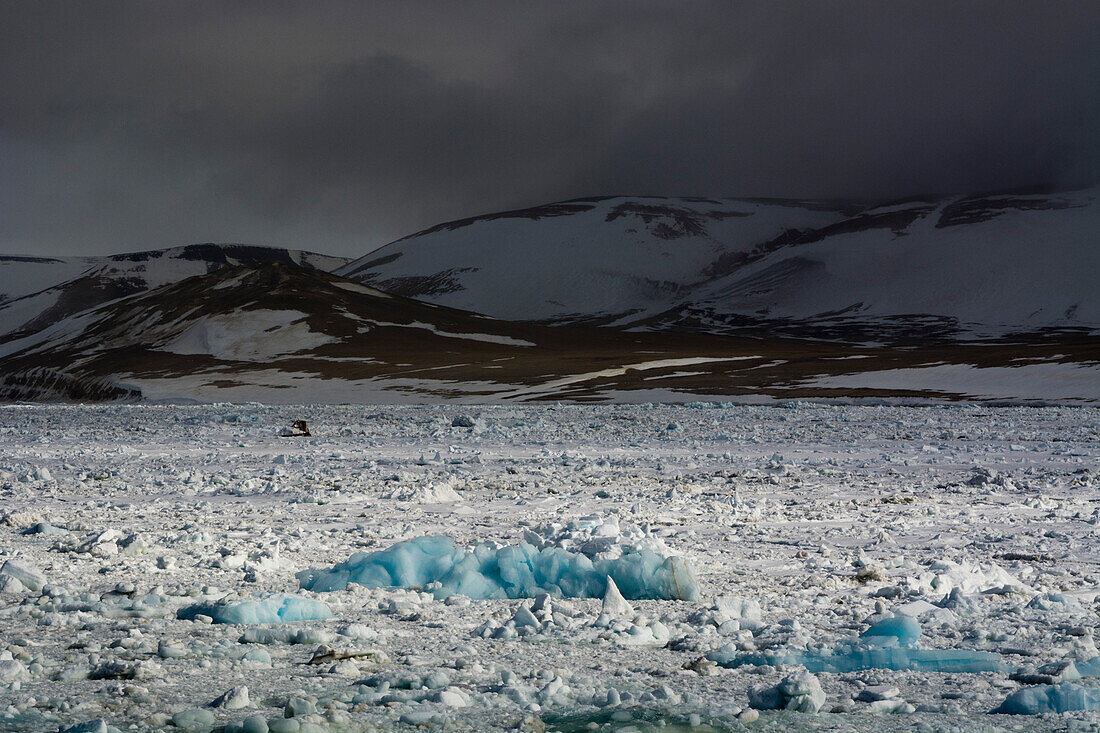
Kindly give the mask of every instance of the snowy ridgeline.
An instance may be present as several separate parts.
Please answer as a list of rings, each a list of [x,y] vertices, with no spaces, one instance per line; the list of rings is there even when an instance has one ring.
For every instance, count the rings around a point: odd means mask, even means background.
[[[690,727],[796,729],[814,724],[846,730],[1009,727],[1033,731],[1100,723],[1100,656],[1094,640],[1100,585],[1096,562],[1100,493],[1096,480],[1100,411],[1088,408],[1022,408],[533,406],[498,408],[269,407],[215,405],[187,407],[8,407],[0,430],[0,730],[387,730],[403,724],[484,730]],[[313,436],[279,437],[291,419],[307,419]]]
[[[1095,235],[1100,223],[1097,189],[1043,195],[997,194],[860,205],[805,201],[617,197],[567,202],[453,222],[399,240],[337,270],[341,275],[410,297],[501,318],[734,331],[751,323],[766,323],[763,334],[801,322],[802,327],[880,322],[882,337],[912,328],[916,335],[951,323],[979,333],[1006,333],[1056,326],[1096,328],[1100,321],[1100,306],[1093,275],[1100,267]]]

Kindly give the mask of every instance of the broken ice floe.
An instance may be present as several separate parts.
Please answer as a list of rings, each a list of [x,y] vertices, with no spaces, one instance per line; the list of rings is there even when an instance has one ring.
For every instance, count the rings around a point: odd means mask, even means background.
[[[191,605],[178,610],[177,617],[184,620],[193,620],[200,616],[209,617],[214,623],[239,624],[288,623],[311,620],[324,620],[332,617],[332,613],[326,604],[316,600],[298,596],[275,595],[265,599],[230,602],[223,601]]]
[[[457,548],[451,538],[443,536],[424,536],[396,544],[386,550],[352,555],[350,559],[329,569],[313,569],[298,573],[301,588],[314,591],[345,590],[349,582],[370,588],[383,587],[425,588],[438,599],[460,594],[476,599],[533,597],[545,593],[558,597],[598,598],[606,594],[608,577],[612,578],[626,598],[637,598],[696,600],[699,596],[699,587],[692,568],[683,557],[675,556],[663,557],[647,549],[626,553],[615,559],[591,559],[585,555],[554,547],[539,549],[526,542],[498,548],[481,543],[469,551]]]
[[[814,673],[847,673],[871,669],[878,669],[962,673],[1006,671],[1006,667],[999,655],[988,652],[954,649],[922,649],[913,647],[920,634],[920,626],[912,618],[901,617],[882,620],[874,625],[858,638],[844,640],[831,647],[815,649],[779,649],[756,652],[739,652],[730,644],[709,653],[706,657],[724,667],[799,665]]]

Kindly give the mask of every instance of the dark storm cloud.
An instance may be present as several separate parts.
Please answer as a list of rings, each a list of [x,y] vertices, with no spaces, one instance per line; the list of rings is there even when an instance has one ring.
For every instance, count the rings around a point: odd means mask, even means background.
[[[172,2],[48,2],[29,0],[0,4],[0,250],[44,253],[105,252],[199,241],[246,241],[356,255],[396,237],[447,219],[552,200],[605,193],[894,197],[918,193],[1093,184],[1100,167],[1100,4],[1093,2],[648,2]]]

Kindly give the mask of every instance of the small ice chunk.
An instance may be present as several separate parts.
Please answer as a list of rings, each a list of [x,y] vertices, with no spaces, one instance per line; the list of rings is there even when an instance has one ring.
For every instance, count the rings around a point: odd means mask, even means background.
[[[825,704],[826,696],[817,678],[806,670],[801,668],[786,677],[776,686],[756,686],[749,690],[750,706],[756,709],[778,709],[815,714]]]
[[[1100,655],[1087,660],[1080,660],[1075,662],[1074,665],[1078,673],[1083,677],[1100,677]]]
[[[87,721],[62,729],[61,733],[110,733],[115,730],[109,726],[106,720],[102,719],[96,719]]]
[[[378,633],[369,627],[363,624],[353,623],[345,626],[339,629],[338,633],[342,636],[357,640],[369,640],[377,637]]]
[[[16,578],[9,575],[0,575],[0,593],[5,593],[16,594],[25,592],[28,589]]]
[[[181,608],[177,613],[177,618],[185,620],[193,619],[201,615],[210,617],[214,623],[233,624],[288,623],[311,620],[324,620],[332,617],[332,613],[327,605],[319,601],[300,596],[277,595],[256,601],[223,602],[198,604]]]
[[[622,595],[614,581],[611,577],[606,577],[606,590],[603,599],[601,615],[610,618],[632,617],[634,614],[634,609]]]
[[[26,669],[20,661],[13,658],[12,653],[6,650],[0,654],[0,682],[8,682],[25,680],[29,678],[29,674]]]
[[[910,714],[915,712],[915,707],[902,699],[889,698],[872,702],[868,707],[868,712],[875,714]]]
[[[728,619],[737,620],[759,621],[761,617],[761,608],[758,600],[734,596],[721,596],[715,599],[714,608],[726,615]]]
[[[60,536],[70,534],[69,530],[55,526],[47,522],[37,522],[27,530],[27,534],[37,534],[49,536]]]
[[[18,580],[28,589],[32,591],[39,592],[47,584],[47,579],[44,573],[31,565],[13,560],[8,560],[0,568],[0,575],[6,575],[14,578]]]
[[[1023,688],[1009,695],[993,713],[1017,715],[1034,715],[1052,713],[1059,714],[1074,711],[1100,711],[1100,689],[1086,687],[1070,682],[1065,682],[1054,685],[1040,685]]]
[[[295,696],[288,699],[284,708],[284,718],[291,718],[301,717],[314,714],[317,710],[314,701],[299,696]]]
[[[1083,676],[1078,670],[1074,662],[1070,660],[1061,660],[1040,666],[1037,670],[1031,671],[1025,668],[1010,675],[1010,679],[1029,685],[1041,684],[1050,685],[1071,680],[1079,679]]]
[[[246,708],[251,705],[247,686],[239,686],[228,690],[210,703],[210,707],[231,710]]]
[[[897,687],[890,685],[872,685],[862,689],[856,698],[857,700],[865,702],[872,702],[891,699],[897,697],[900,692]]]
[[[184,658],[187,654],[187,649],[179,644],[162,640],[158,644],[158,648],[157,653],[160,658],[165,659]]]
[[[215,723],[215,719],[212,713],[208,710],[200,708],[196,708],[177,712],[172,717],[172,723],[178,728],[189,731],[209,731]]]
[[[445,706],[459,708],[466,707],[470,701],[469,696],[463,691],[458,688],[450,687],[440,691],[436,694],[434,699]]]
[[[248,651],[241,657],[242,661],[250,662],[257,665],[270,666],[272,662],[269,652],[262,648],[256,648]]]
[[[788,699],[783,709],[801,712],[814,713],[818,712],[824,704],[826,696],[818,680],[814,675],[803,669],[799,670],[785,678],[778,686],[781,694]]]
[[[242,721],[227,723],[225,727],[225,733],[269,733],[270,728],[267,720],[262,716],[258,715],[254,715],[247,718]]]
[[[519,628],[527,626],[536,628],[540,628],[540,623],[528,607],[521,605],[516,611],[512,619],[516,628]]]

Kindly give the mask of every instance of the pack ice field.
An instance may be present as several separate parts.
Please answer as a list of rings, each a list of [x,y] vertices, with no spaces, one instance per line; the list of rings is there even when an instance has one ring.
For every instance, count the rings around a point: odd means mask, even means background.
[[[1100,409],[1088,407],[700,405],[534,406],[5,406],[0,412],[0,731],[42,731],[697,730],[1095,730],[1100,727],[1100,655],[1094,642],[1100,593]],[[286,428],[305,419],[311,436]]]

